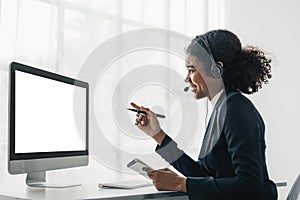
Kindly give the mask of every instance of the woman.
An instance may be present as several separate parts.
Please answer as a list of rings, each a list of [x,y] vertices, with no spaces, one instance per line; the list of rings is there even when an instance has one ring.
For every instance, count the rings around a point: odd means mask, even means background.
[[[269,179],[265,157],[265,126],[262,118],[252,103],[240,93],[253,94],[261,88],[262,83],[267,83],[270,76],[270,59],[266,58],[262,51],[254,47],[242,47],[238,37],[230,31],[224,30],[215,30],[196,37],[187,49],[187,61],[186,65],[188,72],[186,79],[196,99],[208,98],[214,106],[203,141],[198,161],[195,161],[178,148],[176,143],[162,130],[154,113],[145,107],[130,103],[134,108],[144,110],[148,115],[137,114],[136,126],[149,135],[158,143],[156,150],[159,154],[185,176],[181,177],[168,169],[155,170],[147,173],[153,180],[155,187],[159,190],[169,190],[186,192],[190,199],[226,199],[230,200],[237,199],[265,200],[277,199],[277,192],[275,184]],[[203,56],[203,51],[206,51],[206,56]]]

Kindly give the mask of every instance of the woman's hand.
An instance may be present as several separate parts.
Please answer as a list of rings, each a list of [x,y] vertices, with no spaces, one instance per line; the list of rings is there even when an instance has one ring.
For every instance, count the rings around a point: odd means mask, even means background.
[[[138,114],[135,116],[137,116],[135,124],[138,128],[148,135],[154,138],[160,145],[165,135],[161,128],[158,120],[155,114],[148,108],[142,107],[144,106],[139,106],[132,102],[130,103],[135,109],[143,111],[147,113],[147,115],[142,114]]]
[[[186,177],[182,177],[178,175],[174,172],[167,168],[164,169],[154,170],[147,173],[148,175],[153,181],[154,186],[159,190],[176,191],[186,192]]]

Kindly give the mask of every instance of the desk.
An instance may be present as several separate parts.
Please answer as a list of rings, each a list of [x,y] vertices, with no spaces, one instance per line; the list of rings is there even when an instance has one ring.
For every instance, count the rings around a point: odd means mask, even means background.
[[[30,187],[26,186],[25,181],[25,175],[12,175],[0,173],[0,200],[13,199],[28,199],[51,200],[83,199],[107,199],[112,200],[131,199],[135,200],[148,199],[165,199],[188,200],[187,194],[179,192],[163,191],[159,191],[153,186],[144,187],[135,189],[102,189],[98,188],[98,184],[100,181],[87,177],[85,181],[82,173],[79,174],[75,171],[80,172],[81,170],[70,169],[68,170],[61,171],[55,172],[49,172],[49,182],[53,182],[59,184],[63,184],[68,183],[74,184],[81,183],[81,186],[72,187],[68,188],[44,188]],[[128,179],[125,175],[125,177],[120,174],[116,174],[119,180]],[[71,177],[77,176],[78,178],[72,180]],[[97,177],[101,177],[101,175],[94,175]],[[113,178],[114,182],[117,179]],[[58,181],[63,180],[63,183]]]
[[[25,181],[26,174],[16,175],[12,175],[8,174],[7,165],[7,155],[2,151],[0,151],[0,158],[2,158],[0,164],[0,200],[15,199],[63,200],[72,199],[103,199],[116,200],[127,199],[131,200],[152,199],[162,199],[189,200],[185,193],[162,191],[158,191],[152,186],[129,190],[117,189],[98,189],[98,183],[107,181],[126,180],[141,178],[141,175],[134,175],[119,173],[114,170],[104,167],[92,159],[91,158],[89,166],[60,170],[56,170],[47,172],[47,178],[49,182],[71,184],[81,183],[81,186],[61,189],[45,188],[35,188],[26,186]]]
[[[187,200],[188,198],[185,193],[178,192],[158,191],[152,186],[135,189],[130,190],[114,189],[98,189],[97,185],[93,184],[86,184],[81,186],[69,188],[62,189],[58,189],[46,188],[48,189],[40,188],[32,188],[25,186],[21,188],[15,188],[15,186],[11,186],[4,188],[0,189],[1,192],[0,199],[38,199],[55,200],[78,199],[104,199],[115,200],[128,199],[132,200],[151,199],[166,199]]]

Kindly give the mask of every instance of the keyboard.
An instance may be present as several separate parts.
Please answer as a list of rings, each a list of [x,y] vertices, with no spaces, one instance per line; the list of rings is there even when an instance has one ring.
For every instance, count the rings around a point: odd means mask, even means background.
[[[131,189],[143,187],[151,186],[153,185],[152,181],[145,180],[133,179],[134,180],[120,181],[111,182],[103,183],[99,183],[98,186],[100,188],[108,188],[125,189]]]

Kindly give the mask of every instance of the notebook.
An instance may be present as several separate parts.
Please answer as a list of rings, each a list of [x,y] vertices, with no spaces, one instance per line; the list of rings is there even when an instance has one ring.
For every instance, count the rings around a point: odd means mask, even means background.
[[[152,181],[148,180],[144,180],[134,179],[133,180],[119,181],[103,183],[99,183],[98,186],[100,188],[107,188],[124,189],[131,189],[143,187],[151,186],[153,185]]]

